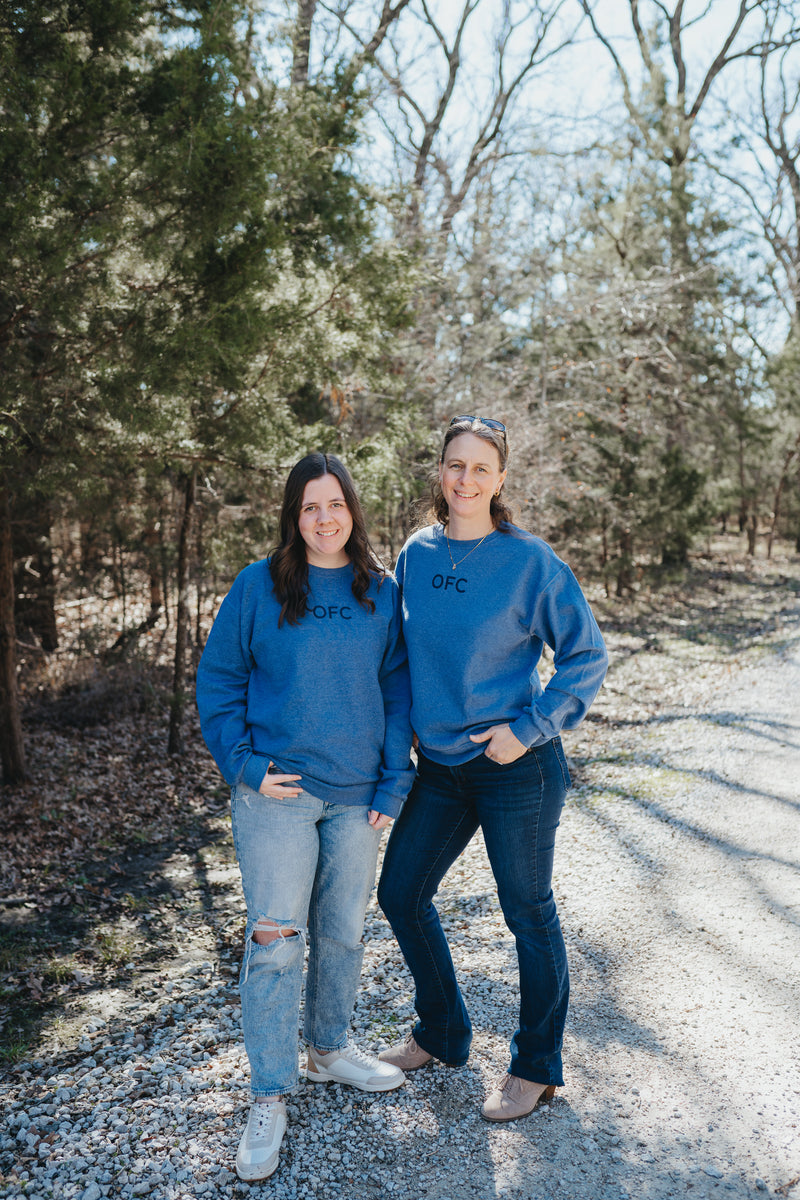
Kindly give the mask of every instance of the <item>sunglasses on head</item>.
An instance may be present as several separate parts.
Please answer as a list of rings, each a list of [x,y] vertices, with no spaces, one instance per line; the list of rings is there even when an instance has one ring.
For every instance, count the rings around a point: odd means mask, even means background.
[[[504,442],[507,441],[507,435],[506,426],[502,423],[492,418],[487,418],[482,416],[470,415],[459,415],[453,417],[449,424],[451,426],[457,422],[477,421],[491,429],[495,430],[503,434]]]

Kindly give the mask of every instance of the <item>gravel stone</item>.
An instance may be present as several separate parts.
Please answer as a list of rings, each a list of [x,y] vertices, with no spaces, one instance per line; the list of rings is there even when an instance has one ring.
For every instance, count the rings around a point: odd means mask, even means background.
[[[619,728],[600,743],[591,719],[564,742],[577,779],[561,820],[554,887],[568,944],[573,996],[565,1043],[566,1086],[529,1118],[498,1127],[480,1120],[479,1108],[489,1085],[505,1068],[518,1003],[514,940],[502,921],[482,840],[477,837],[444,881],[438,899],[476,1034],[466,1067],[426,1066],[395,1092],[378,1095],[303,1082],[288,1103],[289,1127],[279,1168],[261,1193],[275,1200],[377,1200],[386,1195],[412,1200],[707,1200],[724,1195],[748,1200],[767,1193],[800,1198],[800,990],[797,985],[800,824],[800,772],[798,768],[800,655],[795,644],[732,673],[721,666],[651,719]],[[256,1194],[234,1175],[233,1164],[249,1101],[235,969],[218,971],[207,945],[148,987],[123,1017],[87,1018],[76,1054],[19,1063],[4,1079],[7,1119],[0,1143],[3,1194],[45,1200],[238,1198]],[[413,1022],[413,983],[374,899],[367,913],[363,978],[353,1022],[355,1040],[375,1051],[404,1035]],[[230,903],[243,909],[234,882]]]

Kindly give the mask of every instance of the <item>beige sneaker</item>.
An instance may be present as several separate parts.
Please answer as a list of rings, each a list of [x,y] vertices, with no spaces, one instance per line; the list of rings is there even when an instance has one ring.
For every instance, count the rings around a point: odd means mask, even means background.
[[[430,1063],[433,1059],[432,1055],[417,1045],[412,1033],[409,1033],[403,1042],[399,1043],[380,1053],[378,1057],[381,1061],[392,1064],[405,1072],[414,1071]]]
[[[393,1064],[378,1059],[352,1043],[348,1043],[341,1050],[323,1054],[309,1046],[306,1075],[309,1082],[334,1082],[352,1086],[367,1092],[380,1092],[392,1090],[405,1083],[405,1074]]]
[[[551,1099],[555,1093],[555,1086],[533,1082],[506,1073],[497,1083],[482,1107],[482,1116],[489,1121],[502,1122],[511,1121],[529,1114],[542,1101]]]
[[[286,1130],[286,1106],[284,1101],[279,1099],[261,1103],[255,1101],[251,1106],[246,1127],[241,1139],[236,1160],[236,1170],[240,1180],[253,1181],[266,1179],[274,1173],[278,1165],[280,1147]]]

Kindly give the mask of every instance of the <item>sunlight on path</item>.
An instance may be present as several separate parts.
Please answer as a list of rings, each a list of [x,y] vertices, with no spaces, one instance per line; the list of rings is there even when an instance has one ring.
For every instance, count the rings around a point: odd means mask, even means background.
[[[800,1175],[800,651],[796,646],[785,658],[771,657],[739,674],[704,714],[670,710],[626,737],[625,759],[592,767],[589,784],[562,822],[560,889],[563,920],[573,947],[572,1064],[579,1090],[603,1089],[610,1120],[615,1096],[630,1107],[621,1144],[632,1175],[631,1196],[679,1195],[678,1181],[694,1186],[691,1195],[717,1194],[716,1177],[742,1196],[765,1180],[771,1191]]]

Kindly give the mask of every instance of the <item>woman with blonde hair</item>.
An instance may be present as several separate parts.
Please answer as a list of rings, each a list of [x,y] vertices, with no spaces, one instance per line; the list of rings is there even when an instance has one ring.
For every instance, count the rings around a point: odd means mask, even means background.
[[[395,573],[402,592],[403,625],[411,677],[411,723],[419,741],[417,778],[388,844],[377,896],[415,979],[417,1022],[405,1041],[380,1054],[383,1060],[409,1072],[438,1059],[454,1066],[466,1062],[473,1032],[433,897],[446,872],[481,827],[505,920],[516,940],[520,999],[519,1026],[511,1041],[511,1066],[490,1092],[481,1112],[488,1121],[508,1121],[525,1115],[563,1083],[561,1049],[569,992],[566,952],[551,885],[556,830],[570,781],[559,733],[580,723],[602,682],[608,662],[602,636],[572,571],[543,540],[515,526],[501,495],[507,472],[508,446],[505,425],[491,417],[456,416],[445,433],[434,490],[434,522],[412,534],[400,553]],[[543,689],[536,669],[544,642],[554,651],[555,674]]]

